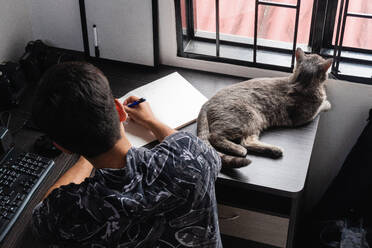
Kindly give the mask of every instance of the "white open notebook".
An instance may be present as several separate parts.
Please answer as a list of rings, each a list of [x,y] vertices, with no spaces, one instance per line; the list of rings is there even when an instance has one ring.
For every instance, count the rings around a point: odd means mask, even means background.
[[[132,95],[145,98],[149,104],[156,118],[170,127],[176,129],[181,128],[195,121],[199,113],[201,107],[208,99],[203,95],[179,74],[176,72],[131,91],[119,99],[122,104],[126,98]],[[124,126],[127,137],[133,146],[138,147],[142,146],[156,140],[156,137],[149,131],[129,119],[128,123]]]

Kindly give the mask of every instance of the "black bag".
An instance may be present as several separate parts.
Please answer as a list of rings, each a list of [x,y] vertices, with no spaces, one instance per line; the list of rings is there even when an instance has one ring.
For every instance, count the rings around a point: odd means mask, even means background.
[[[52,66],[63,62],[72,61],[84,61],[84,56],[80,53],[48,46],[40,40],[30,41],[25,48],[25,52],[20,59],[20,63],[28,81],[33,83],[36,85],[42,76],[45,71]]]
[[[15,106],[15,105],[19,104],[26,87],[26,80],[22,70],[19,65],[19,64],[11,62],[0,63],[0,111],[8,109]]]

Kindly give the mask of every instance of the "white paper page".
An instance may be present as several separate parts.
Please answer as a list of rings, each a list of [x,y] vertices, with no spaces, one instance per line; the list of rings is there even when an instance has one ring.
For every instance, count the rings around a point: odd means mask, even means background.
[[[191,123],[196,120],[201,107],[208,99],[203,95],[179,74],[176,72],[131,91],[118,100],[122,103],[128,96],[133,95],[145,98],[149,103],[156,118],[172,128],[178,129]],[[149,131],[130,120],[124,127],[128,138],[132,145],[137,147],[142,146],[152,141],[156,140],[155,136]]]

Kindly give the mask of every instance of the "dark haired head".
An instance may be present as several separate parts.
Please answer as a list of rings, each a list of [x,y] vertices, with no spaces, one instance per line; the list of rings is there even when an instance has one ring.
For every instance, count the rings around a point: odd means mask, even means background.
[[[107,151],[114,146],[116,142],[120,139],[120,124],[113,97],[107,79],[100,70],[90,64],[81,62],[68,62],[60,64],[54,66],[47,71],[42,78],[37,92],[35,96],[32,113],[33,121],[58,144],[72,152],[80,154],[87,157],[94,157]]]

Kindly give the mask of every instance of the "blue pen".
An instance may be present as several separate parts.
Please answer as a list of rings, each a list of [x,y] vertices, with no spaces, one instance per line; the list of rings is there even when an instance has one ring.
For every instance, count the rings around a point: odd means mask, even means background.
[[[135,101],[128,105],[127,106],[132,108],[141,103],[147,100],[144,98],[140,98],[139,100]]]

